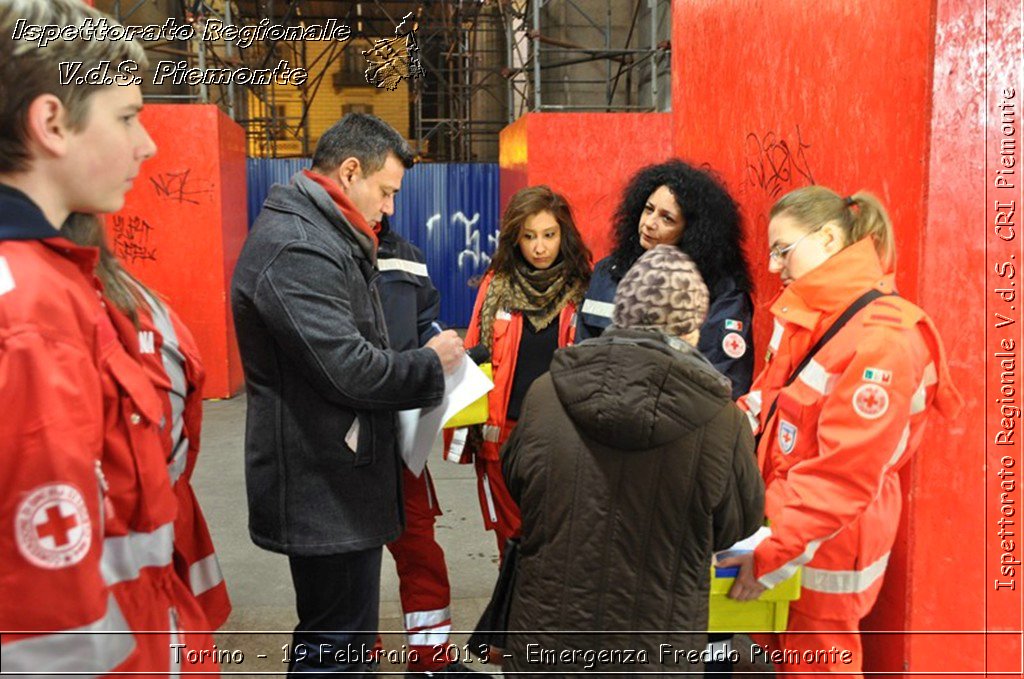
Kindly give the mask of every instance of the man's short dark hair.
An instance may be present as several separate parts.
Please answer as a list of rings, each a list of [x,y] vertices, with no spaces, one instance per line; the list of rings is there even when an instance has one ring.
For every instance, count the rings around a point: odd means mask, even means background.
[[[346,158],[353,157],[359,161],[364,173],[369,176],[380,170],[384,165],[389,154],[396,156],[406,169],[413,166],[413,153],[405,139],[390,125],[376,116],[359,113],[349,113],[325,132],[318,141],[313,158],[313,167],[322,172],[328,172],[337,168]]]

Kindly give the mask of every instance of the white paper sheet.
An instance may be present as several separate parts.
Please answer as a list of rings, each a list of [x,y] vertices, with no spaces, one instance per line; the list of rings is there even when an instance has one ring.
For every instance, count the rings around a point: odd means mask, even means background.
[[[771,532],[770,528],[766,526],[762,526],[753,534],[735,543],[727,549],[714,554],[714,561],[716,564],[718,560],[743,553],[751,552],[764,540],[771,536]]]
[[[447,420],[493,389],[493,383],[468,356],[464,356],[461,364],[453,374],[445,377],[445,396],[439,406],[429,409],[413,409],[398,412],[400,450],[405,464],[417,477],[421,474],[433,445]]]

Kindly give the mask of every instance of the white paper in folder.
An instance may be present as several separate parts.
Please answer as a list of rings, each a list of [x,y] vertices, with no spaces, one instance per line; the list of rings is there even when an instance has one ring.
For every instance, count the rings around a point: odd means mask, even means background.
[[[432,448],[446,421],[487,393],[494,387],[493,383],[468,356],[464,356],[462,363],[456,371],[445,378],[445,394],[441,403],[433,408],[398,411],[400,451],[406,466],[418,477],[422,472]]]

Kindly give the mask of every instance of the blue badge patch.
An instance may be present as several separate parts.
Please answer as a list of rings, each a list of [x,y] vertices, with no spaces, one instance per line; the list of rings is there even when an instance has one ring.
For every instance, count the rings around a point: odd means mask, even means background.
[[[787,454],[791,453],[794,448],[797,439],[798,431],[796,426],[780,418],[778,432],[778,440],[779,446],[783,453]]]

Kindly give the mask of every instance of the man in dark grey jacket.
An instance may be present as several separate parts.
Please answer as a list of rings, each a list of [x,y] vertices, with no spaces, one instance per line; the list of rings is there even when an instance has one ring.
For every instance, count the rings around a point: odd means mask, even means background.
[[[506,483],[522,514],[522,534],[509,618],[505,671],[566,673],[586,669],[648,673],[701,670],[707,630],[711,554],[754,532],[763,521],[764,487],[755,461],[753,439],[746,418],[731,400],[730,383],[695,349],[709,294],[693,262],[677,248],[659,246],[645,253],[624,277],[617,290],[613,327],[599,337],[556,352],[549,372],[534,383],[527,395],[518,425],[502,452]]]
[[[232,280],[232,306],[246,379],[248,402],[245,455],[251,538],[259,547],[289,555],[299,618],[290,655],[290,671],[360,671],[370,660],[378,618],[379,579],[382,547],[402,531],[401,462],[397,447],[395,410],[437,405],[444,394],[444,378],[462,359],[462,343],[453,331],[442,332],[420,349],[398,352],[390,349],[378,291],[376,223],[393,211],[393,198],[412,159],[408,145],[395,130],[374,116],[349,114],[322,136],[315,151],[312,170],[297,173],[288,185],[273,186],[243,248]]]

